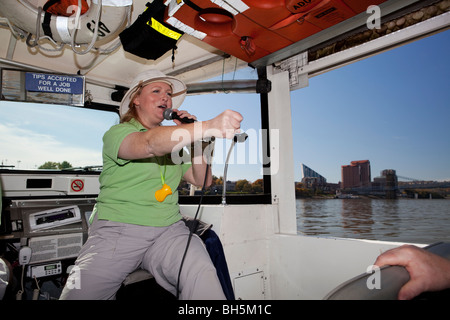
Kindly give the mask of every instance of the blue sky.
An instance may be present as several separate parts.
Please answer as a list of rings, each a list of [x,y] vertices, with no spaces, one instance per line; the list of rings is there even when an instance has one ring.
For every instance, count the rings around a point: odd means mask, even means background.
[[[450,179],[450,63],[448,57],[450,50],[450,31],[438,34],[310,79],[309,87],[291,92],[294,140],[295,181],[301,180],[300,164],[304,163],[327,178],[328,182],[336,183],[341,180],[340,168],[354,160],[371,160],[372,178],[379,176],[382,169],[395,169],[398,175],[420,179],[439,180]],[[23,168],[33,168],[47,161],[69,161],[75,166],[101,164],[101,135],[117,120],[94,111],[90,118],[80,118],[73,128],[60,127],[60,118],[56,118],[55,112],[40,106],[28,104],[21,110],[14,110],[2,102],[0,106],[0,161]],[[239,145],[229,167],[228,176],[230,180],[245,179],[252,181],[260,178],[261,158],[260,138],[256,135],[260,127],[259,96],[254,94],[216,94],[187,97],[182,107],[197,116],[199,120],[208,120],[228,108],[241,112],[244,117],[242,129],[251,134],[251,139],[243,145]],[[223,173],[223,163],[230,143],[219,141],[216,147],[216,162],[213,166],[214,174],[220,177]],[[224,80],[256,78],[256,72],[247,70],[224,76]],[[77,108],[61,107],[61,117],[77,119],[79,111],[87,112]],[[43,122],[45,128],[39,128],[39,116],[50,120]],[[75,138],[80,142],[72,143]]]

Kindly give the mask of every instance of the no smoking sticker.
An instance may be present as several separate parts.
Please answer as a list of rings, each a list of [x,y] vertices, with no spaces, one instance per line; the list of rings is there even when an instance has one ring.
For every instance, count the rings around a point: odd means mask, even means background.
[[[71,190],[75,192],[79,192],[83,190],[84,188],[84,181],[79,179],[76,179],[71,181]]]

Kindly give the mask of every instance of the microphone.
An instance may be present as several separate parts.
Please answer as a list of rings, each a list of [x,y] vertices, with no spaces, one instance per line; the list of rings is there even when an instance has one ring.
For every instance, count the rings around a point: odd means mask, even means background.
[[[195,122],[195,120],[190,118],[184,117],[183,118],[179,117],[177,113],[172,110],[174,109],[168,108],[164,110],[163,115],[165,120],[178,120],[183,123],[191,123]]]

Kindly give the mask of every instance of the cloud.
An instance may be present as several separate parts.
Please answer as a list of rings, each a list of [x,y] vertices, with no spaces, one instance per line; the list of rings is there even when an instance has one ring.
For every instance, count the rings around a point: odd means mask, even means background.
[[[14,165],[19,169],[34,169],[48,161],[58,162],[67,161],[74,166],[98,165],[102,165],[101,146],[98,151],[80,146],[71,145],[59,140],[57,136],[39,133],[10,124],[0,124],[0,161],[7,165]]]

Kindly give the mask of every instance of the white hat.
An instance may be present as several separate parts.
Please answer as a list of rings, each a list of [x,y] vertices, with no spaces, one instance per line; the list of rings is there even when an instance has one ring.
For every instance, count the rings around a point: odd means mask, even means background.
[[[129,107],[130,101],[139,88],[153,82],[165,82],[171,85],[172,89],[172,108],[177,109],[182,103],[186,95],[187,89],[186,85],[180,80],[170,76],[166,76],[165,74],[158,70],[154,69],[150,69],[139,74],[134,79],[130,88],[126,93],[123,98],[120,105],[120,115],[124,114],[128,111]]]

